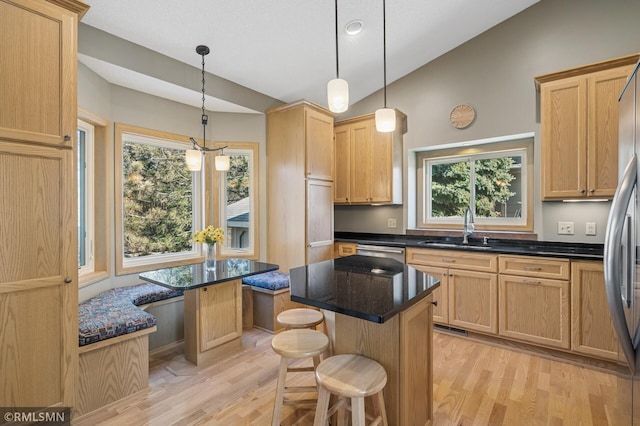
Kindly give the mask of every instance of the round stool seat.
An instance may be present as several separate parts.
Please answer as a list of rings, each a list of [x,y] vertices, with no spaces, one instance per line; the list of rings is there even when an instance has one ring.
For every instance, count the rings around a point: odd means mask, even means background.
[[[362,398],[376,394],[381,391],[385,387],[387,380],[387,375],[383,367],[377,362],[369,358],[363,356],[351,354],[344,354],[330,357],[322,361],[318,366],[315,373],[318,384],[326,389],[333,394],[350,398]]]
[[[312,328],[323,322],[324,318],[321,312],[313,309],[303,308],[294,308],[281,312],[277,317],[277,322],[283,325],[287,328],[293,329],[304,328]]]
[[[318,356],[326,350],[329,344],[328,337],[323,333],[319,331],[308,329],[293,329],[284,331],[276,335],[272,339],[272,347],[275,352],[281,356],[287,358],[305,358]]]

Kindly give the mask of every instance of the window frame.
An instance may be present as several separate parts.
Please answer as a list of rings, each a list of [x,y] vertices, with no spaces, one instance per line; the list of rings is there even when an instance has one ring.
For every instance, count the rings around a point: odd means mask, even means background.
[[[224,244],[218,249],[217,254],[220,259],[233,258],[244,258],[254,260],[259,259],[259,188],[259,142],[214,142],[214,148],[228,147],[224,149],[224,154],[247,153],[251,156],[250,167],[250,226],[249,248],[245,250],[231,249]],[[207,198],[211,201],[207,209],[206,215],[216,227],[226,228],[226,206],[224,194],[225,188],[221,185],[226,182],[226,172],[215,171],[213,154],[208,154],[206,164],[207,175],[213,177],[207,180],[208,190],[213,196]]]
[[[184,150],[190,149],[191,145],[188,136],[181,135],[118,123],[115,123],[115,189],[116,213],[115,217],[116,229],[115,239],[116,245],[116,275],[129,274],[167,267],[192,264],[203,260],[202,249],[199,244],[192,243],[191,251],[173,254],[154,254],[133,259],[124,257],[124,235],[123,162],[123,138],[129,135],[141,143],[155,145]],[[204,196],[203,191],[203,172],[192,172],[193,191],[192,214],[192,231],[202,228],[202,216]]]
[[[430,178],[432,165],[467,160],[471,161],[515,155],[522,155],[522,201],[521,218],[517,220],[509,220],[494,218],[475,217],[475,230],[533,232],[533,169],[534,141],[533,136],[525,135],[519,135],[507,140],[458,144],[454,147],[447,147],[425,151],[416,152],[417,186],[416,184],[417,217],[416,225],[418,229],[452,229],[463,225],[463,216],[458,217],[436,218],[431,217],[431,192]],[[475,182],[470,187],[471,195],[475,198]]]
[[[84,241],[85,251],[85,265],[78,265],[78,273],[80,277],[95,272],[95,204],[94,195],[95,191],[94,187],[95,177],[95,126],[81,119],[77,119],[77,132],[81,131],[85,133],[84,144],[84,162],[83,166],[78,163],[78,193],[80,197],[80,192],[82,179],[80,179],[80,167],[84,168],[84,206],[79,206],[78,221],[80,225],[81,216],[80,211],[84,211],[85,223],[84,229],[85,231]],[[81,151],[80,142],[78,139],[78,155]],[[80,226],[79,228],[78,238],[80,241]]]

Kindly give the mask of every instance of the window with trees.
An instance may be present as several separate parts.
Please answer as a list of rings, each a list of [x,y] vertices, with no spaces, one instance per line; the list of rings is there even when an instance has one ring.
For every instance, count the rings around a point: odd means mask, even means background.
[[[213,173],[216,195],[215,199],[216,213],[216,223],[225,230],[225,243],[221,248],[221,255],[227,257],[235,257],[258,258],[258,235],[257,230],[258,210],[258,143],[242,143],[232,142],[230,143],[217,143],[216,146],[229,146],[223,152],[230,157],[230,171]]]
[[[188,263],[199,256],[192,239],[193,232],[201,226],[199,219],[202,199],[201,173],[193,173],[187,169],[184,151],[190,147],[187,137],[124,125],[116,124],[116,149],[118,165],[116,169],[117,186],[120,190],[118,210],[116,217],[118,237],[116,242],[118,249],[117,273],[128,273],[149,269],[149,265],[161,264],[167,266]]]
[[[81,120],[78,120],[77,135],[77,165],[78,197],[78,266],[80,275],[88,274],[94,271],[94,189],[94,126]]]
[[[470,206],[475,218],[476,229],[509,230],[532,230],[531,198],[532,168],[531,164],[533,141],[530,137],[521,140],[434,151],[423,152],[418,155],[418,203],[419,209],[418,226],[425,228],[441,228],[462,225],[465,210]]]

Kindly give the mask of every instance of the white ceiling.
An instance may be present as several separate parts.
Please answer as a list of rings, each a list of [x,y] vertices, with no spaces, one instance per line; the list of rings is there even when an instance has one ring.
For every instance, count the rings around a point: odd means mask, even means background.
[[[202,57],[194,51],[198,44],[208,45],[212,51],[205,59],[206,71],[284,102],[305,99],[326,106],[326,83],[336,76],[334,0],[85,0],[91,7],[81,22],[200,69]],[[387,56],[387,80],[389,84],[534,4],[539,0],[387,0],[386,8]],[[351,104],[383,88],[382,0],[338,0],[340,77],[349,81]],[[83,54],[79,60],[112,83],[195,106],[201,107],[201,94]],[[242,106],[215,99],[215,87],[207,83],[207,109],[212,111],[255,112]],[[356,36],[348,36],[344,30],[346,23],[359,18],[364,24],[362,32]]]

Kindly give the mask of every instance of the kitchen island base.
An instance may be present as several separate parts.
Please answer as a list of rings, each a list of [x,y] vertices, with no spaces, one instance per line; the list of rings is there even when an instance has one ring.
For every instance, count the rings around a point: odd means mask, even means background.
[[[335,354],[357,354],[366,356],[379,362],[384,368],[387,374],[387,384],[383,391],[389,425],[430,425],[432,421],[433,406],[432,365],[432,306],[433,296],[429,295],[398,315],[383,323],[377,323],[337,313],[328,335],[333,338],[332,346]],[[373,407],[367,407],[368,412]]]

